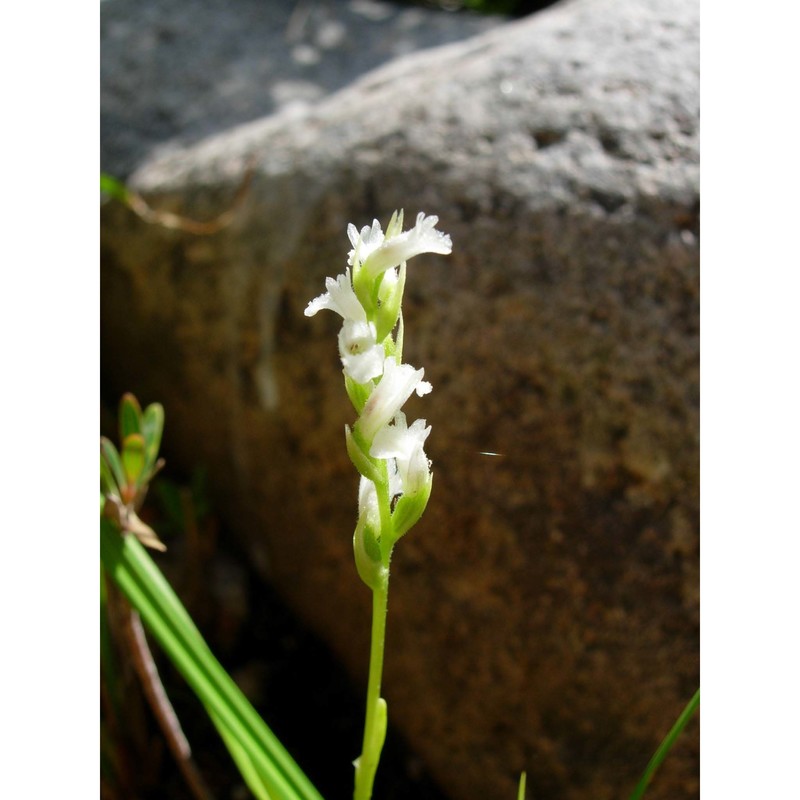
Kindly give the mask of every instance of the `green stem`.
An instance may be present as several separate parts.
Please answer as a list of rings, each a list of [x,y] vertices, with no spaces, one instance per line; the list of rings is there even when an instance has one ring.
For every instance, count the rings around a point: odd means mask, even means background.
[[[642,797],[654,774],[661,764],[679,736],[700,705],[700,688],[698,688],[651,759],[637,785],[628,800],[638,800]]]
[[[387,726],[387,704],[380,695],[384,657],[388,598],[389,568],[394,540],[387,460],[380,460],[376,466],[382,479],[375,482],[379,510],[380,514],[382,577],[373,588],[373,610],[371,634],[370,655],[364,734],[361,756],[356,761],[354,800],[370,800],[375,776],[385,739]]]
[[[373,590],[373,614],[365,726],[362,753],[356,764],[355,787],[354,800],[370,800],[375,776],[385,738],[387,721],[386,704],[380,695],[384,656],[388,593],[388,572],[385,581],[377,588]]]

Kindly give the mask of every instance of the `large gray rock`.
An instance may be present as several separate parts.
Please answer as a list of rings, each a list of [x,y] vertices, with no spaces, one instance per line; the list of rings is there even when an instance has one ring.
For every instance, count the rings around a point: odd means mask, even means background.
[[[101,163],[104,171],[126,178],[142,159],[162,154],[229,128],[280,111],[297,112],[316,103],[369,70],[393,58],[420,49],[458,40],[498,25],[497,20],[475,15],[449,15],[372,0],[242,0],[202,0],[198,2],[169,2],[165,0],[104,0],[101,9]]]
[[[140,159],[132,180],[154,205],[201,219],[227,209],[249,163],[256,164],[253,184],[232,225],[214,236],[194,237],[145,224],[117,204],[103,208],[103,364],[105,387],[163,401],[167,414],[167,456],[175,463],[208,465],[220,506],[261,569],[358,677],[366,672],[369,598],[351,562],[357,479],[344,451],[343,427],[354,419],[341,383],[334,314],[305,319],[303,307],[345,263],[347,222],[385,221],[394,207],[437,214],[455,242],[453,256],[411,261],[405,308],[408,362],[424,367],[435,391],[407,409],[434,425],[428,446],[436,477],[432,500],[420,525],[399,544],[393,564],[385,690],[392,721],[400,726],[454,799],[514,797],[518,771],[528,769],[530,795],[541,800],[600,800],[623,797],[698,682],[698,8],[694,0],[579,0],[459,43],[395,60],[316,106],[279,112],[166,156]],[[698,795],[695,728],[671,756],[648,794],[654,800]]]

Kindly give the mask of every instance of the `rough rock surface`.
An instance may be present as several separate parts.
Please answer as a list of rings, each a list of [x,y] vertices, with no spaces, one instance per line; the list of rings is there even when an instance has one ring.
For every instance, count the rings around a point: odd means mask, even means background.
[[[513,798],[519,770],[528,770],[529,794],[539,800],[602,800],[624,796],[698,682],[698,13],[695,0],[577,0],[462,42],[402,57],[312,107],[283,111],[165,156],[142,159],[131,179],[153,205],[201,219],[228,207],[249,162],[255,164],[253,183],[232,225],[212,237],[194,237],[143,223],[118,204],[104,207],[102,225],[103,370],[106,389],[163,401],[167,414],[167,455],[178,464],[206,464],[228,516],[262,570],[358,677],[366,672],[369,596],[355,575],[351,550],[357,480],[344,451],[343,427],[353,418],[340,381],[334,314],[305,319],[303,307],[345,263],[347,223],[386,219],[394,207],[437,213],[454,243],[453,256],[417,258],[410,265],[406,304],[406,360],[425,369],[435,391],[406,409],[434,425],[427,447],[436,472],[433,497],[422,523],[399,544],[393,564],[385,692],[392,721],[401,727],[454,799]],[[648,794],[652,800],[698,796],[696,727],[675,749]]]
[[[301,111],[386,61],[419,49],[458,40],[496,26],[498,20],[469,14],[449,15],[372,0],[235,0],[203,0],[199,2],[166,2],[162,0],[103,0],[101,18],[101,162],[104,170],[125,179],[141,160],[158,152],[162,154],[215,133],[278,111]]]

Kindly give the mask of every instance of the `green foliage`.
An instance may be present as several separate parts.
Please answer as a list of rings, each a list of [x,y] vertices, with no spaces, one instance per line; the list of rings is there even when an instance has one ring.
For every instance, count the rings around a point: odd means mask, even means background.
[[[129,191],[123,182],[112,176],[105,173],[100,173],[100,187],[101,193],[125,203],[127,203],[129,196]]]
[[[142,412],[136,397],[127,393],[119,404],[119,433],[123,444],[121,454],[110,440],[101,438],[101,669],[110,689],[112,703],[117,693],[115,678],[117,671],[110,641],[111,634],[108,622],[106,576],[110,579],[140,616],[145,625],[202,703],[251,791],[258,800],[322,800],[319,794],[212,653],[183,605],[143,546],[165,549],[154,532],[137,518],[136,512],[147,491],[150,481],[161,465],[158,455],[164,420],[163,408],[155,403]],[[109,747],[105,747],[103,757],[110,766]],[[171,508],[176,515],[181,514],[180,502]]]
[[[107,573],[141,617],[145,625],[203,704],[255,796],[267,800],[321,800],[318,793],[211,652],[177,596],[136,537],[126,536],[109,520],[101,518],[101,560]]]
[[[672,728],[668,733],[651,759],[637,785],[628,800],[639,800],[644,794],[655,773],[662,763],[680,735],[699,707],[700,701],[700,688],[698,688],[693,696],[679,716]]]
[[[138,517],[138,511],[145,497],[149,483],[164,463],[157,460],[164,420],[163,408],[158,404],[152,404],[142,413],[139,403],[133,395],[125,394],[121,400],[119,410],[119,433],[122,444],[121,454],[109,439],[102,437],[100,441],[101,457],[100,471],[101,511],[107,518],[113,520],[124,532],[136,535],[145,545],[161,550],[167,549],[155,532]]]

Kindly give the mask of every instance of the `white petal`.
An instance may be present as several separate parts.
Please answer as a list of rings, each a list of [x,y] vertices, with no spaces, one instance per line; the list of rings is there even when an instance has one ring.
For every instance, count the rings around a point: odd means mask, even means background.
[[[383,376],[368,399],[358,423],[360,430],[367,440],[371,443],[377,432],[392,419],[415,390],[421,395],[430,391],[430,384],[421,380],[424,374],[424,369],[415,370],[408,364],[397,365],[394,357],[387,357],[384,362]]]
[[[385,459],[397,457],[405,452],[405,441],[407,434],[407,429],[404,412],[398,412],[394,420],[394,424],[389,424],[380,429],[375,436],[369,452],[372,457]]]
[[[430,463],[425,454],[423,446],[431,430],[430,426],[426,427],[425,420],[417,420],[408,429],[404,412],[398,412],[392,424],[384,426],[375,436],[370,452],[373,457],[389,459],[396,467],[399,478],[400,491],[404,493],[414,493],[428,480]]]
[[[370,455],[375,458],[387,459],[396,457],[404,452],[403,433],[398,430],[395,426],[390,425],[386,425],[377,432],[369,451]]]
[[[404,490],[402,478],[399,470],[397,460],[393,458],[387,460],[387,470],[389,481],[389,493],[390,499],[403,494]]]
[[[348,236],[354,248],[348,254],[348,262],[352,267],[356,258],[359,264],[363,264],[370,254],[380,246],[384,240],[384,235],[378,220],[374,218],[372,226],[364,226],[359,234],[356,228],[351,222],[348,226]]]
[[[414,228],[383,241],[371,254],[359,253],[359,257],[370,275],[376,276],[381,272],[397,266],[402,262],[422,253],[449,254],[452,250],[452,243],[450,236],[434,229],[439,217],[433,216],[427,217],[421,212],[418,216]]]
[[[345,373],[358,383],[363,384],[382,374],[385,355],[384,348],[376,343],[376,334],[375,325],[371,323],[349,320],[345,320],[339,335],[339,350]]]
[[[411,454],[408,460],[402,462],[397,458],[398,468],[401,474],[404,492],[408,494],[414,494],[429,480],[431,463],[427,457],[421,444]]]
[[[381,375],[385,353],[383,347],[379,345],[375,345],[366,352],[353,356],[343,357],[342,360],[345,373],[352,379],[358,383],[365,384],[371,380]]]
[[[347,234],[353,248],[357,246],[359,238],[359,231],[353,223],[349,223],[347,229]]]
[[[421,444],[423,444],[430,434],[431,426],[426,426],[426,419],[417,419],[408,430],[410,435],[411,435]]]
[[[365,522],[367,522],[374,528],[379,529],[380,525],[380,514],[377,493],[375,486],[371,481],[362,476],[360,480],[359,489],[358,514],[359,518],[365,517]]]
[[[319,310],[326,309],[333,310],[345,319],[362,321],[366,322],[366,313],[359,301],[353,289],[349,269],[346,269],[345,274],[339,275],[336,279],[326,278],[326,284],[327,292],[310,301],[304,313],[309,317],[315,315]]]
[[[378,220],[374,219],[371,228],[365,227],[362,231],[361,237],[363,245],[368,248],[367,255],[384,241],[384,235],[380,224]]]
[[[400,410],[395,416],[391,424],[384,426],[376,435],[370,450],[370,455],[380,458],[401,457],[406,457],[407,453],[415,446],[415,442],[423,443],[430,432],[430,427],[425,428],[425,420],[416,420],[410,429],[408,428],[405,414]]]

